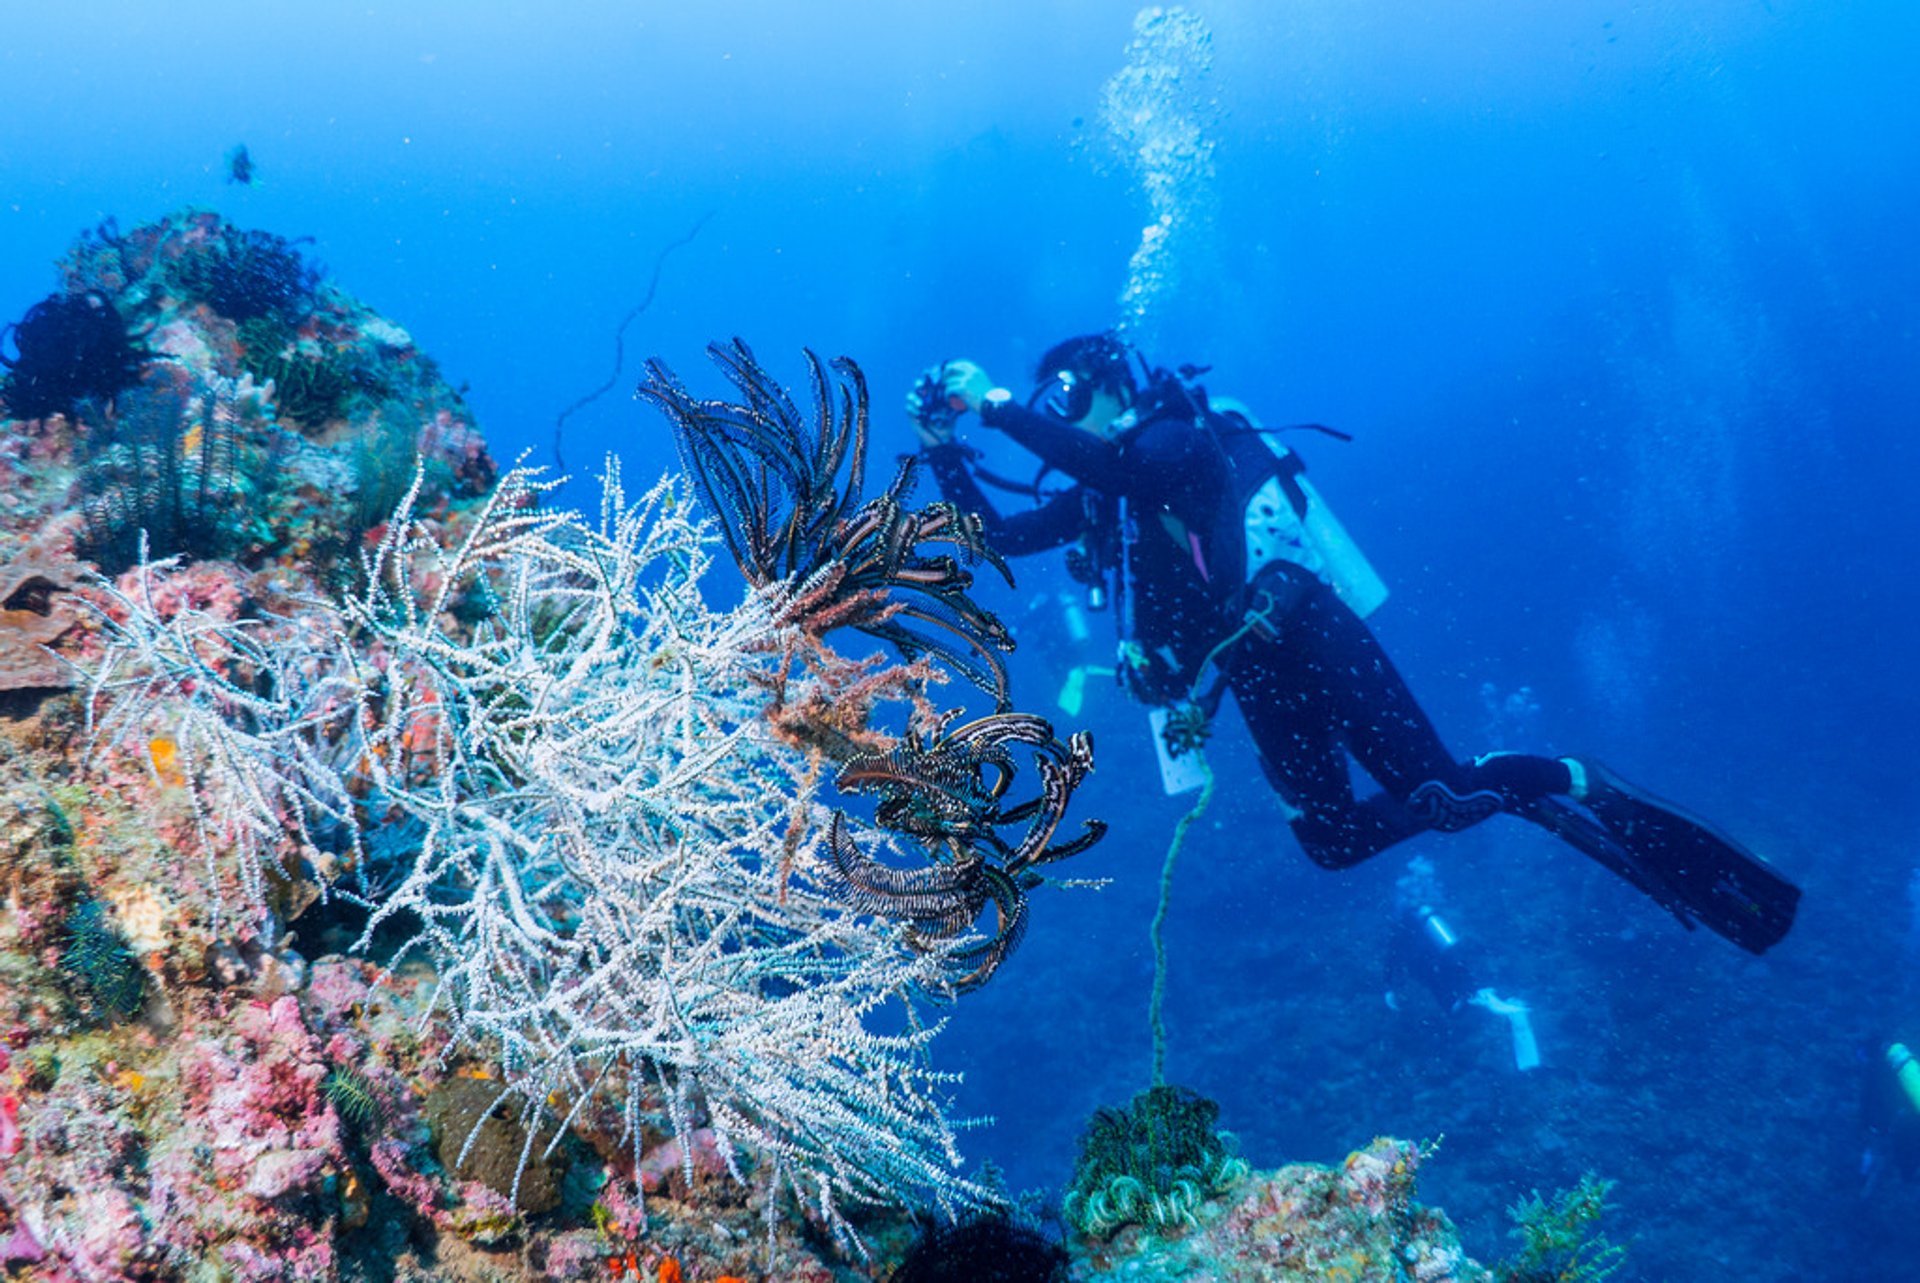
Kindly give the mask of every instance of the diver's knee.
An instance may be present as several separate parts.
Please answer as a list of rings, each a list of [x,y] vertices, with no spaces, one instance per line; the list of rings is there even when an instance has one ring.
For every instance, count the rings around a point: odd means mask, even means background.
[[[1311,573],[1288,562],[1278,561],[1270,563],[1255,574],[1249,586],[1255,610],[1276,631],[1281,623],[1295,615],[1301,608],[1319,582]]]
[[[1469,782],[1468,787],[1497,791],[1509,805],[1523,804],[1550,794],[1565,794],[1574,791],[1574,781],[1567,760],[1525,753],[1495,751],[1479,755],[1463,767],[1462,773]]]

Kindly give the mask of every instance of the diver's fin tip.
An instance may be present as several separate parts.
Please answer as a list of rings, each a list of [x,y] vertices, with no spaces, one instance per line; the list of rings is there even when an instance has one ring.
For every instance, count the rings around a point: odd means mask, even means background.
[[[1577,759],[1585,777],[1581,800],[1591,818],[1563,802],[1546,798],[1520,809],[1520,814],[1552,832],[1643,891],[1686,924],[1701,924],[1750,954],[1762,955],[1786,937],[1796,918],[1802,891],[1765,861],[1709,823],[1633,785],[1591,758]]]

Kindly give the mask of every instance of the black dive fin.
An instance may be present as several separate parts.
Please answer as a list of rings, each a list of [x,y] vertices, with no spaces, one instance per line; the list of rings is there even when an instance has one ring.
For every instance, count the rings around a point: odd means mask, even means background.
[[[1681,896],[1648,869],[1590,816],[1555,798],[1545,797],[1513,807],[1513,812],[1552,833],[1640,891],[1673,915],[1686,930],[1694,930],[1697,924]]]
[[[1548,829],[1641,890],[1689,925],[1700,924],[1750,953],[1760,955],[1783,939],[1793,924],[1802,891],[1713,825],[1624,781],[1588,760],[1583,760],[1591,777],[1586,805],[1592,820],[1565,803],[1545,798],[1520,809],[1520,815]]]

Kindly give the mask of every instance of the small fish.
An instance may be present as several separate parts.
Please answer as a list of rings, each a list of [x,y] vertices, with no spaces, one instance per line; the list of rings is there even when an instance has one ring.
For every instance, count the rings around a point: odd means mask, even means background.
[[[255,167],[246,144],[238,144],[226,153],[226,182],[253,186]]]

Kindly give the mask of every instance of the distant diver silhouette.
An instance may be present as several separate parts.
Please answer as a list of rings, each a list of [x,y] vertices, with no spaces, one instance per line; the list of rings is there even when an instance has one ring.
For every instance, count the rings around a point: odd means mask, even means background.
[[[624,364],[624,337],[632,322],[648,309],[654,299],[661,278],[664,262],[673,251],[692,242],[717,211],[709,210],[699,216],[686,234],[662,247],[654,260],[650,278],[643,298],[625,314],[615,331],[615,358],[612,370],[603,383],[567,406],[556,418],[553,449],[556,466],[562,474],[567,471],[561,447],[563,427],[567,419],[611,390],[619,380]]]

